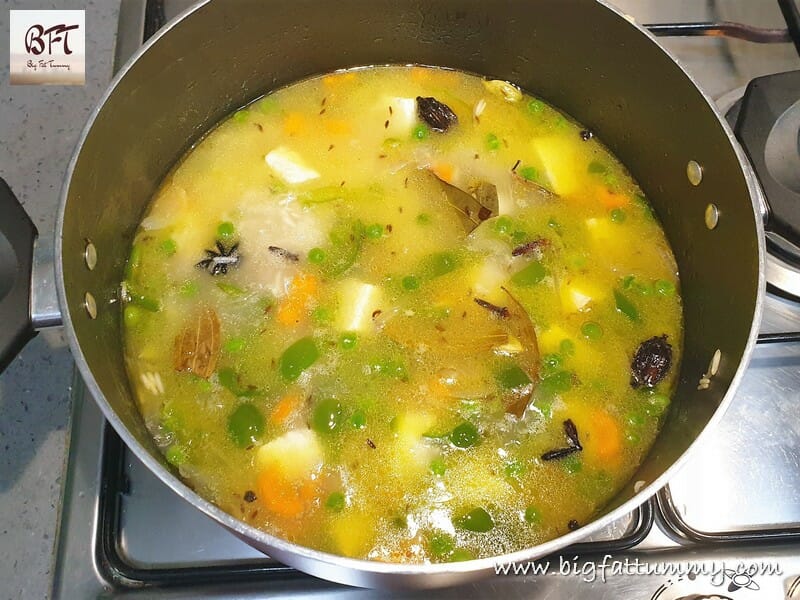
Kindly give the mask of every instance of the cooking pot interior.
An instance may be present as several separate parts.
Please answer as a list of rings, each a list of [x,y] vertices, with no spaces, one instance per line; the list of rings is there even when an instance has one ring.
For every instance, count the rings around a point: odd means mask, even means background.
[[[633,480],[653,481],[685,451],[708,422],[730,386],[745,351],[758,301],[760,244],[749,188],[731,143],[712,109],[684,74],[654,42],[611,9],[592,0],[438,0],[341,0],[337,2],[233,0],[208,2],[161,34],[116,82],[87,131],[65,191],[60,250],[66,315],[80,349],[76,357],[98,401],[135,451],[161,459],[138,414],[123,364],[118,289],[133,232],[160,180],[188,148],[225,115],[267,91],[313,74],[361,64],[418,63],[451,67],[511,81],[559,107],[593,130],[621,159],[639,181],[663,223],[679,264],[685,315],[685,350],[676,398],[656,445]],[[697,383],[717,347],[722,351],[722,364],[709,390],[697,391]],[[82,256],[87,238],[95,244],[99,257],[95,271],[87,270]],[[719,225],[711,232],[703,222],[706,205],[713,202],[720,208]],[[703,166],[703,182],[695,187],[687,181],[686,168],[691,159]],[[98,319],[89,319],[82,305],[87,290],[98,300]],[[634,495],[631,483],[608,508],[618,505]]]

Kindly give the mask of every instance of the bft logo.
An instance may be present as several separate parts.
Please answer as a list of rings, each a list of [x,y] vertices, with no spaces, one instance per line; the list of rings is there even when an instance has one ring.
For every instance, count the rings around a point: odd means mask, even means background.
[[[48,55],[53,55],[53,44],[58,50],[58,43],[60,43],[64,55],[69,55],[73,53],[69,46],[68,36],[70,31],[80,29],[79,25],[73,25],[59,24],[46,29],[41,25],[37,24],[30,27],[26,33],[25,40],[25,45],[27,52],[39,56],[47,50]]]
[[[85,12],[81,10],[10,10],[10,84],[45,84],[82,85],[85,81]]]

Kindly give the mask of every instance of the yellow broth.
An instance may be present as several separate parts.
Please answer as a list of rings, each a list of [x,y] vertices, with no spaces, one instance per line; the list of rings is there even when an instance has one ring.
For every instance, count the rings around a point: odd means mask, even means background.
[[[682,339],[682,318],[677,267],[663,232],[640,188],[619,161],[590,132],[556,109],[510,85],[442,68],[382,67],[338,72],[277,90],[230,116],[193,148],[164,180],[137,232],[123,283],[126,361],[142,414],[165,457],[200,494],[248,523],[296,543],[345,556],[395,562],[441,562],[496,555],[538,544],[589,522],[632,475],[655,438],[676,379]],[[671,366],[648,384],[632,387],[632,362],[641,342],[663,335],[672,348]],[[498,212],[469,226],[442,180],[467,191],[495,189]],[[458,120],[440,133],[420,111],[420,98],[434,98],[453,111]]]

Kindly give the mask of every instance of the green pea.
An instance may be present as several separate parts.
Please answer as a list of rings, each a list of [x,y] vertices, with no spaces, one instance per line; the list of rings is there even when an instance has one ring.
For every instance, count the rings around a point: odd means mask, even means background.
[[[645,416],[640,413],[636,412],[632,412],[627,415],[626,418],[627,423],[633,426],[638,427],[643,426],[646,420]]]
[[[324,262],[327,256],[325,251],[321,248],[316,247],[309,250],[308,255],[308,259],[310,263],[315,264],[320,264]]]
[[[545,268],[539,261],[532,261],[531,263],[511,277],[512,284],[513,283],[520,286],[527,286],[534,285],[542,281],[548,273]]]
[[[444,461],[441,457],[437,457],[430,462],[429,469],[433,474],[442,477],[446,472],[446,465]]]
[[[471,560],[475,558],[474,554],[468,550],[461,548],[457,548],[449,555],[449,562],[459,562]]]
[[[366,426],[366,416],[363,410],[358,409],[354,412],[350,419],[351,425],[356,429],[364,429]]]
[[[223,239],[227,239],[233,237],[235,233],[235,228],[232,222],[225,221],[219,224],[217,228],[217,236]]]
[[[562,230],[562,226],[561,225],[555,217],[550,217],[547,223],[548,227],[554,230],[558,233],[560,234]]]
[[[441,558],[445,557],[451,554],[455,547],[455,541],[453,537],[443,532],[435,532],[430,535],[428,539],[428,547],[430,552],[434,557]]]
[[[365,233],[368,238],[373,239],[380,239],[383,235],[384,231],[384,227],[381,225],[376,223],[371,225],[366,228]]]
[[[464,422],[453,429],[449,437],[452,444],[457,447],[462,449],[472,447],[478,443],[480,435],[476,427],[471,422]]]
[[[600,162],[596,161],[591,161],[588,166],[588,172],[594,174],[604,174],[608,172],[608,167],[604,164]]]
[[[525,510],[524,515],[524,519],[527,523],[532,524],[539,524],[541,521],[541,515],[538,509],[534,505],[529,505]]]
[[[176,242],[172,239],[165,239],[159,246],[159,250],[167,256],[173,256],[177,250],[177,246]]]
[[[582,325],[581,330],[582,335],[587,339],[594,341],[599,340],[603,335],[603,331],[600,325],[594,322],[587,322]]]
[[[343,349],[348,350],[355,348],[357,344],[357,334],[354,332],[344,332],[340,337],[339,343]]]
[[[533,99],[528,102],[527,107],[528,111],[535,114],[540,113],[544,110],[545,106],[544,103],[537,99]]]
[[[484,508],[478,507],[463,515],[454,522],[455,526],[459,528],[474,532],[488,532],[494,528],[494,522],[490,514]]]
[[[626,214],[624,210],[620,208],[616,208],[610,211],[610,217],[612,222],[619,223],[623,223],[626,218]]]
[[[497,376],[498,383],[505,389],[513,389],[529,385],[531,383],[531,379],[523,369],[518,366],[514,365],[499,372]]]
[[[543,392],[553,394],[567,392],[572,388],[572,374],[566,371],[559,371],[543,378],[540,385]]]
[[[308,368],[316,362],[320,355],[319,351],[312,337],[305,337],[295,342],[286,349],[281,356],[279,361],[281,374],[285,380],[290,381],[296,380],[304,370]]]
[[[617,310],[633,321],[639,321],[639,316],[638,310],[636,307],[620,290],[614,290],[614,296]]]
[[[512,241],[519,244],[524,242],[528,239],[528,235],[525,231],[517,230],[511,234]]]
[[[339,401],[334,398],[327,398],[320,401],[316,406],[313,412],[312,419],[312,428],[319,433],[330,433],[341,427],[344,417],[343,408]]]
[[[625,434],[625,438],[627,442],[633,445],[640,443],[641,439],[639,433],[633,430],[627,430]]]
[[[150,312],[159,312],[161,308],[159,301],[153,298],[131,291],[129,291],[130,297],[130,302],[141,308]]]
[[[575,349],[575,345],[573,341],[569,339],[563,339],[560,343],[559,348],[562,355],[567,356],[573,356]]]
[[[537,169],[531,166],[525,166],[518,170],[519,175],[526,180],[531,181],[538,181],[539,175]]]
[[[662,296],[671,297],[675,295],[676,289],[675,284],[669,281],[660,279],[655,282],[655,289],[658,294]]]
[[[428,258],[427,265],[429,271],[432,277],[439,277],[455,270],[459,266],[459,261],[455,254],[446,251],[433,254]]]
[[[143,311],[139,308],[133,305],[129,305],[125,307],[123,315],[125,324],[128,327],[134,327],[139,324],[143,315]]]
[[[234,443],[240,447],[246,447],[258,441],[264,429],[264,417],[258,408],[248,402],[239,405],[229,417],[228,422],[228,431]]]
[[[234,297],[245,295],[245,291],[241,288],[237,286],[223,282],[217,282],[217,286],[221,291],[229,296]]]
[[[184,463],[185,463],[188,458],[188,453],[185,447],[179,444],[172,444],[166,451],[165,455],[167,462],[175,466],[179,466]]]
[[[501,216],[496,219],[493,225],[494,230],[498,233],[502,235],[508,234],[512,231],[513,227],[513,222],[510,217],[505,216]]]
[[[408,376],[407,370],[404,364],[398,361],[389,359],[391,360],[375,361],[370,364],[371,371],[377,374],[388,376],[403,380],[407,380]]]
[[[429,130],[427,126],[423,124],[417,124],[412,131],[412,139],[422,140],[426,139],[429,135]]]
[[[345,507],[345,495],[341,492],[337,491],[331,493],[326,500],[325,504],[326,508],[327,508],[334,512],[341,512]]]
[[[668,397],[662,394],[655,393],[649,397],[645,406],[645,412],[650,416],[659,416],[664,413],[669,404],[670,401]]]
[[[421,214],[417,215],[416,220],[419,225],[426,225],[430,224],[432,220],[430,215],[426,213],[419,213]]]
[[[196,296],[199,292],[199,286],[197,282],[193,281],[187,281],[183,283],[179,289],[179,294],[184,297],[189,298]]]
[[[525,466],[523,463],[517,460],[511,460],[505,464],[504,469],[504,474],[507,478],[514,479],[520,479],[525,472],[526,471]]]
[[[542,359],[542,372],[546,375],[554,373],[559,370],[562,364],[563,360],[559,354],[555,353],[545,355]]]
[[[573,454],[566,457],[561,461],[564,471],[569,474],[576,474],[582,471],[582,461],[574,454]]]
[[[126,279],[131,279],[140,265],[141,261],[141,247],[138,245],[133,245],[125,270],[125,275]]]
[[[244,348],[246,343],[243,338],[232,338],[225,342],[223,349],[229,353],[236,353],[241,352]]]
[[[499,138],[493,133],[489,133],[486,138],[486,146],[489,151],[494,151],[500,148],[501,142]]]
[[[243,109],[236,112],[235,112],[233,116],[233,120],[237,122],[243,122],[247,120],[248,115],[247,111]]]
[[[420,285],[419,279],[415,276],[411,275],[403,278],[401,284],[404,290],[409,291],[413,291],[418,289]]]
[[[325,307],[316,307],[312,312],[311,316],[313,321],[318,324],[323,324],[327,323],[331,321],[333,317],[332,312],[329,308]]]

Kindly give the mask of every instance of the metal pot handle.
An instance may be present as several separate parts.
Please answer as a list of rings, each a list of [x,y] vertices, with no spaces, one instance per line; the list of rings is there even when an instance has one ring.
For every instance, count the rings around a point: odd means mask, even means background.
[[[39,232],[5,181],[0,177],[0,372],[2,372],[30,339],[36,335],[30,315],[31,283],[33,260],[33,246]]]

